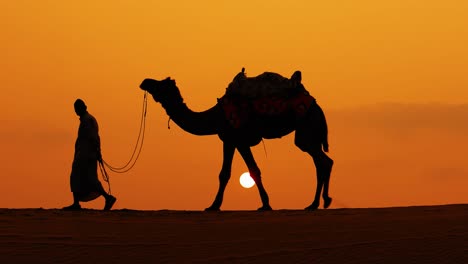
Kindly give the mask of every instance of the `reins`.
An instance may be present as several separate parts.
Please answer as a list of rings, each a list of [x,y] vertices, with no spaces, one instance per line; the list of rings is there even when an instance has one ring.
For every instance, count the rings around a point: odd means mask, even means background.
[[[143,101],[142,111],[139,131],[135,146],[131,156],[127,163],[123,166],[117,167],[111,165],[103,159],[99,161],[99,165],[102,176],[104,181],[107,182],[109,191],[107,193],[111,194],[110,180],[107,172],[106,167],[111,171],[117,173],[125,173],[131,170],[135,165],[140,155],[142,150],[145,133],[146,122],[147,104],[147,91],[145,91]]]

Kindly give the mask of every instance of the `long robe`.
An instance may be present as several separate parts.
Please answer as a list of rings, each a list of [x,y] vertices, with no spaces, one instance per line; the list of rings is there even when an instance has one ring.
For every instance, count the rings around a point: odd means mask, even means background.
[[[98,159],[100,156],[100,141],[98,124],[96,119],[87,112],[80,117],[80,125],[78,131],[78,136],[75,145],[75,150],[74,157],[70,179],[71,190],[80,201],[87,201],[94,200],[102,194],[103,188],[98,178],[97,168],[98,164]]]

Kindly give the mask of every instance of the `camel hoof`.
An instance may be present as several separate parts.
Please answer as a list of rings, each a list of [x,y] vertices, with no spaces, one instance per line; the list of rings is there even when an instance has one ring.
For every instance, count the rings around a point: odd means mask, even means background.
[[[271,206],[263,206],[259,208],[258,207],[257,211],[272,211],[272,210]]]
[[[218,207],[208,207],[207,209],[206,207],[204,211],[220,211],[220,208]]]
[[[324,208],[326,209],[330,206],[332,202],[332,198],[330,197],[326,198],[324,198]]]
[[[319,205],[319,203],[312,203],[312,204],[305,208],[304,210],[313,211],[318,209]]]

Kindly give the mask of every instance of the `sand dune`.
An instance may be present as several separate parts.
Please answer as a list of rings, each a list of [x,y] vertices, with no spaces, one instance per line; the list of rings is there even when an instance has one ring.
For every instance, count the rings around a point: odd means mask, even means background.
[[[0,209],[0,263],[468,263],[468,205],[431,206],[361,209],[335,209],[312,212],[289,210],[279,210],[268,212],[240,211],[207,212],[191,211],[148,211],[118,210],[107,212],[88,210],[77,212],[37,209]]]

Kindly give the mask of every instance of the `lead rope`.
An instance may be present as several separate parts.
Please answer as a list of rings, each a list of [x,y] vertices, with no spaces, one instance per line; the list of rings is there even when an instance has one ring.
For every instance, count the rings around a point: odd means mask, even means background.
[[[115,167],[111,165],[104,160],[99,160],[99,165],[103,179],[108,184],[109,194],[111,193],[110,180],[107,172],[106,167],[113,172],[118,173],[125,173],[131,170],[135,165],[141,153],[142,148],[145,134],[146,121],[147,105],[147,91],[145,91],[143,100],[143,104],[139,131],[135,147],[129,160],[126,164],[120,167]]]
[[[265,144],[263,138],[262,138],[261,142],[262,141],[265,154],[265,155],[267,159],[267,152]]]
[[[102,160],[99,161],[99,166],[103,180],[107,183],[108,187],[108,194],[111,195],[111,190],[110,179],[104,165]]]

